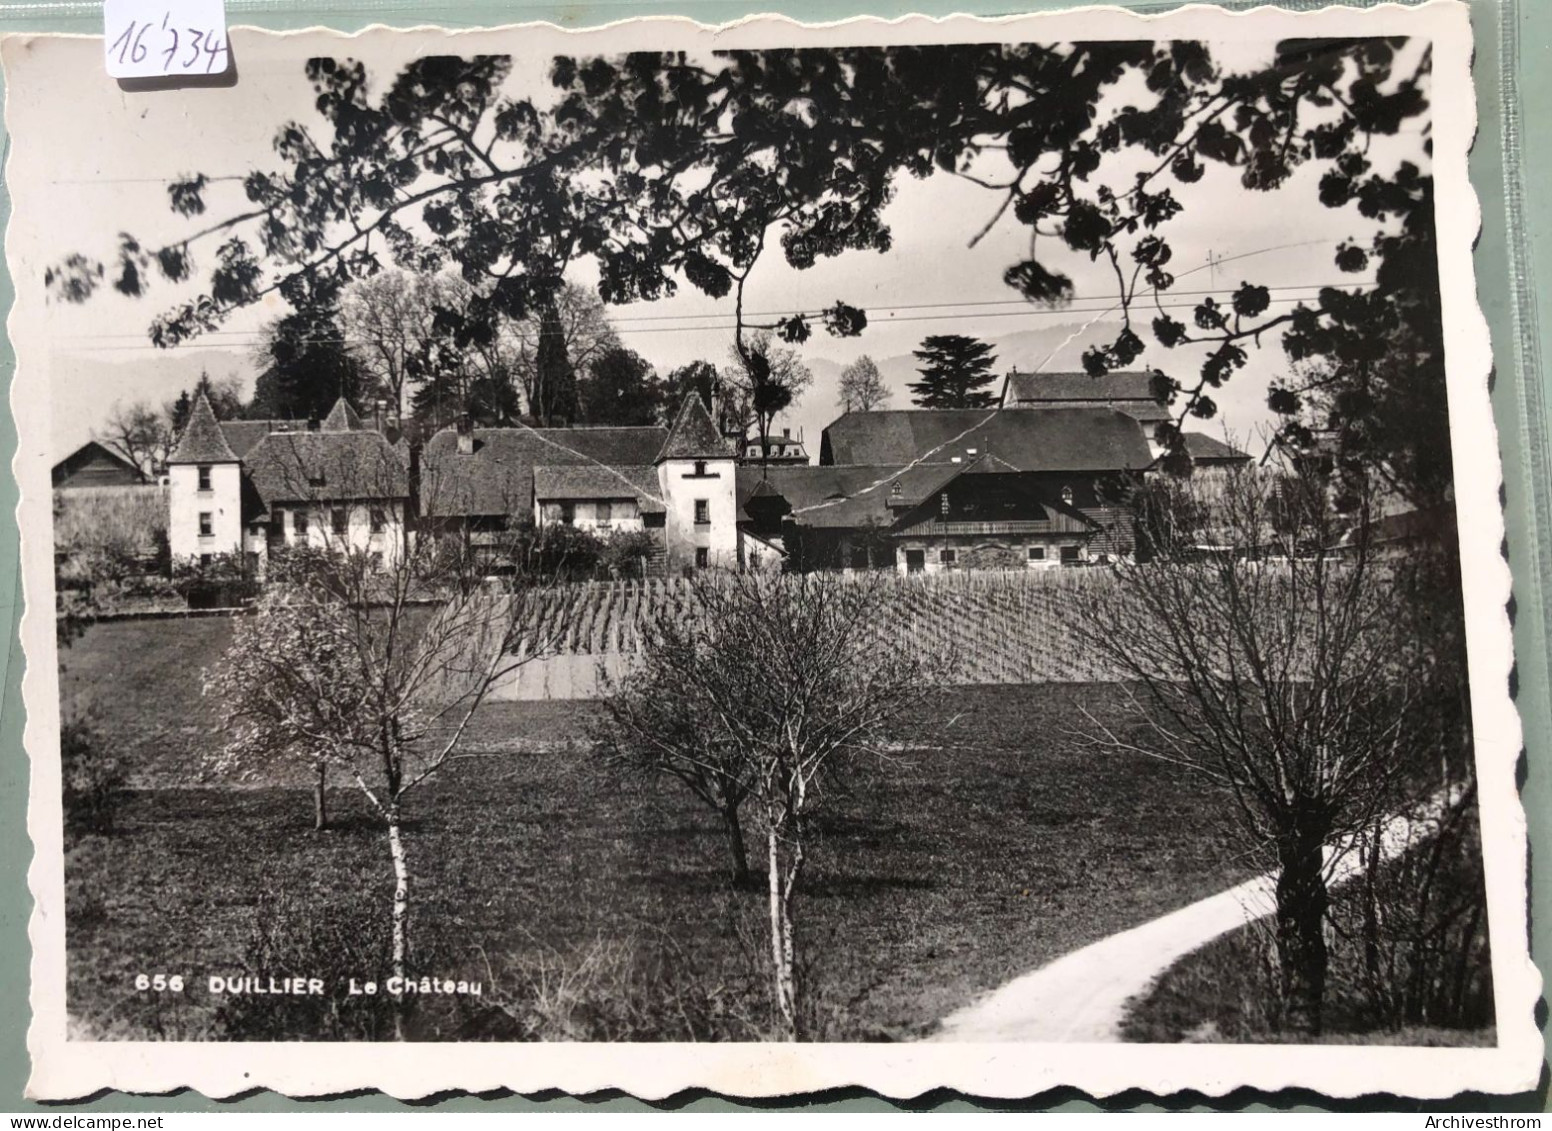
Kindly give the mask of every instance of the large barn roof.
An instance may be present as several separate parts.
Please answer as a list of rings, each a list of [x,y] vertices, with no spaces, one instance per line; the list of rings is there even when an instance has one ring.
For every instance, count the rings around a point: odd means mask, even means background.
[[[820,464],[903,465],[910,463],[945,463],[989,453],[1018,471],[1102,472],[1145,469],[1154,461],[1142,425],[1132,416],[1118,409],[1097,408],[1057,408],[1034,411],[1009,409],[899,410],[844,414],[823,432]]]
[[[620,468],[652,466],[665,443],[668,430],[660,426],[633,427],[517,428],[474,429],[472,453],[459,454],[456,431],[444,428],[427,442],[422,457],[421,504],[424,513],[435,516],[508,515],[530,507],[534,497],[535,467],[587,466]]]
[[[1148,373],[1130,372],[1115,372],[1096,377],[1083,372],[1021,373],[1014,371],[1007,376],[1005,403],[1024,402],[1059,402],[1088,401],[1104,403],[1116,401],[1145,401],[1155,403]]]

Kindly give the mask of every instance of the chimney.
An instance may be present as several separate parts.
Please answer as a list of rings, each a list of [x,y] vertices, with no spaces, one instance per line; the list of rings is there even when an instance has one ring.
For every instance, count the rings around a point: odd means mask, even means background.
[[[782,430],[782,435],[783,439],[791,439],[791,431],[790,427],[784,427]]]
[[[457,452],[461,455],[473,455],[474,447],[473,422],[469,413],[463,413],[458,418],[456,423],[457,441]]]

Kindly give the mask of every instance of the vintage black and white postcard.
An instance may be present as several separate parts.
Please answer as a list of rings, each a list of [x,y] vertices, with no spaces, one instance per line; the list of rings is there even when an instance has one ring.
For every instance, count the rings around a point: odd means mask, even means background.
[[[984,1096],[1301,1086],[1340,1096],[1525,1090],[1538,1078],[1537,974],[1527,955],[1526,863],[1488,339],[1473,287],[1471,27],[1461,3],[1303,13],[1089,9],[1020,18],[840,22],[629,20],[606,27],[212,33],[152,22],[120,54],[204,51],[210,80],[109,78],[103,38],[27,35],[4,40],[19,512],[24,541],[27,752],[32,764],[33,1095],[269,1088],[299,1096],[377,1087],[402,1098],[459,1089],[778,1094],[857,1084],[897,1097],[945,1086]]]

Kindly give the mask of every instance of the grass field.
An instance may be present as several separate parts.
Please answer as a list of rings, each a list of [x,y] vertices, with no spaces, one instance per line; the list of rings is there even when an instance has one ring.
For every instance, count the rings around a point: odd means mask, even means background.
[[[908,742],[885,764],[863,767],[824,799],[799,914],[813,968],[809,987],[825,1009],[824,1034],[836,1038],[895,1039],[926,1034],[940,1017],[1011,977],[1073,948],[1215,891],[1234,878],[1219,870],[1213,798],[1163,765],[1130,756],[1077,751],[1062,733],[1078,701],[1102,712],[1115,701],[1113,688],[1049,684],[958,689],[927,701],[897,729]],[[662,781],[615,777],[582,750],[555,743],[577,733],[594,704],[495,703],[482,712],[466,758],[412,800],[407,844],[415,877],[414,937],[437,953],[438,973],[484,977],[508,995],[553,993],[554,984],[531,971],[613,944],[654,948],[703,980],[729,985],[758,958],[762,893],[727,890],[721,827],[685,794]],[[106,1037],[210,1035],[217,1016],[203,985],[207,973],[307,974],[308,970],[245,970],[261,911],[281,898],[312,922],[358,931],[362,891],[382,904],[390,887],[384,838],[350,790],[333,793],[340,829],[315,834],[307,791],[278,785],[239,790],[211,787],[137,790],[127,796],[112,834],[81,837],[68,850],[69,1004],[79,1033]],[[93,702],[97,723],[141,782],[172,779],[213,736],[185,678],[218,645],[208,638],[172,666],[135,670],[133,710],[120,706],[132,678],[87,693],[81,685],[102,660],[68,654],[75,696]],[[171,1003],[132,989],[138,972],[182,972],[194,987]],[[155,622],[159,630],[193,631],[194,622]]]

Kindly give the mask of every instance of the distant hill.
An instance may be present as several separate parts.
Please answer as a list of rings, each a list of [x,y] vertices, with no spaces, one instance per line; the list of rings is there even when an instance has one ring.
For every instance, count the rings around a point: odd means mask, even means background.
[[[100,429],[116,404],[129,405],[144,399],[156,407],[194,386],[203,371],[216,380],[235,373],[243,382],[245,393],[251,393],[255,371],[246,350],[194,349],[167,351],[135,348],[122,355],[84,351],[54,353],[51,358],[51,380],[53,424],[50,440],[53,463],[76,449]]]

